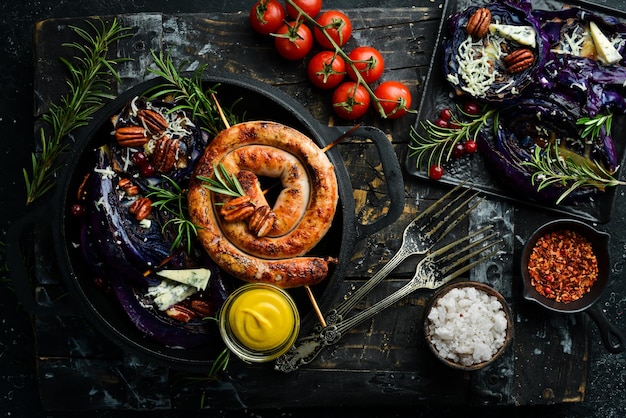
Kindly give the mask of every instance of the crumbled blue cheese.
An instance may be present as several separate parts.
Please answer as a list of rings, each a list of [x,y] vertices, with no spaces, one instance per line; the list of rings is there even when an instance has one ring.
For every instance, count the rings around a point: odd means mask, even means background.
[[[165,279],[156,286],[150,287],[148,289],[147,295],[153,298],[153,301],[159,310],[164,311],[170,307],[182,301],[198,291],[195,287]]]
[[[158,276],[194,287],[199,290],[205,290],[211,275],[211,270],[204,268],[198,268],[194,269],[170,270],[164,270],[157,272]]]
[[[496,24],[489,24],[489,29],[490,33],[499,35],[508,40],[515,41],[521,45],[525,45],[535,49],[536,45],[536,30],[531,26]]]
[[[589,30],[595,45],[598,60],[603,64],[608,65],[612,65],[621,61],[622,57],[613,44],[600,29],[595,22],[591,21],[589,25]]]

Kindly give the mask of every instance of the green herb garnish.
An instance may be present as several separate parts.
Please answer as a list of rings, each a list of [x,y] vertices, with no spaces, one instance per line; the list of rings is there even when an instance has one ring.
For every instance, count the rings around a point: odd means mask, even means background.
[[[564,156],[557,147],[549,145],[545,149],[537,146],[531,156],[533,160],[520,163],[535,170],[531,177],[532,185],[539,183],[537,187],[539,191],[552,185],[560,185],[567,188],[557,199],[556,204],[560,203],[570,194],[579,187],[594,187],[603,191],[607,187],[612,187],[626,184],[618,180],[605,168],[601,165],[597,163],[592,164],[583,159],[572,156]]]
[[[221,163],[216,166],[214,163],[213,167],[215,175],[215,179],[204,176],[197,176],[198,179],[206,183],[203,186],[212,191],[221,194],[233,197],[241,197],[246,195],[236,176],[229,173]]]
[[[427,168],[434,164],[439,165],[450,160],[454,148],[457,143],[469,140],[476,140],[478,134],[481,130],[488,122],[490,118],[496,116],[498,112],[494,109],[486,110],[476,115],[465,112],[457,105],[458,109],[465,118],[462,120],[453,115],[449,127],[441,127],[429,120],[420,123],[425,133],[425,136],[420,134],[413,126],[409,135],[412,141],[409,145],[411,151],[409,156],[416,156],[416,168],[422,167],[423,161],[427,158]]]
[[[57,158],[66,150],[68,145],[62,139],[76,129],[86,125],[94,113],[101,108],[105,101],[116,97],[111,94],[111,78],[120,81],[119,76],[113,67],[118,63],[129,60],[124,58],[107,59],[108,50],[114,42],[130,35],[127,28],[122,27],[115,18],[108,27],[102,19],[95,19],[99,26],[90,21],[86,21],[94,33],[76,26],[69,26],[85,43],[81,44],[77,42],[62,44],[77,51],[74,62],[59,58],[69,71],[71,77],[66,81],[70,91],[60,99],[60,104],[52,103],[48,112],[42,116],[42,120],[49,126],[41,128],[40,133],[41,152],[32,152],[31,163],[31,175],[25,168],[23,172],[27,193],[26,204],[28,205],[43,195],[53,187],[55,175],[60,167],[56,162]]]
[[[605,132],[610,132],[611,128],[613,114],[606,115],[597,115],[593,117],[585,117],[579,118],[575,124],[585,126],[580,134],[582,138],[589,138],[590,141],[594,141],[597,137],[598,138],[603,127],[605,128]]]
[[[165,230],[169,224],[173,224],[176,228],[177,234],[171,246],[172,251],[182,245],[184,241],[187,252],[190,253],[192,244],[194,239],[197,235],[198,227],[189,220],[187,216],[188,211],[187,207],[186,192],[172,179],[166,176],[162,176],[171,185],[171,189],[151,185],[147,187],[152,191],[146,196],[152,199],[152,206],[163,210],[174,216],[163,225],[162,229]]]
[[[180,110],[189,112],[194,120],[198,120],[201,129],[214,136],[227,127],[237,123],[237,119],[232,112],[227,111],[223,112],[226,122],[221,118],[221,109],[214,99],[216,92],[212,89],[205,89],[202,77],[207,65],[202,65],[188,77],[184,76],[181,67],[176,67],[171,59],[170,55],[164,56],[162,52],[158,54],[153,51],[152,55],[157,68],[149,68],[150,72],[165,79],[167,83],[159,85],[149,90],[146,94],[151,94],[149,100],[170,97],[174,99],[176,105],[169,112]]]

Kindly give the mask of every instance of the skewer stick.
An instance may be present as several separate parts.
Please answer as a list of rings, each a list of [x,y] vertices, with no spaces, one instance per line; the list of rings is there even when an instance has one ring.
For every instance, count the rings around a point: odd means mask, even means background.
[[[359,123],[355,125],[350,129],[341,135],[336,139],[321,150],[324,152],[328,152],[327,151],[332,148],[344,139],[349,136],[357,130],[361,125],[361,123]]]
[[[322,327],[326,327],[327,324],[312,291],[308,285],[304,285],[305,289],[315,312]],[[221,119],[226,129],[230,128],[230,124],[227,119],[214,93],[211,93],[211,97],[214,102],[216,106]],[[331,147],[337,142],[337,140],[330,144],[323,150],[324,152]],[[339,139],[343,139],[347,134],[343,134]]]

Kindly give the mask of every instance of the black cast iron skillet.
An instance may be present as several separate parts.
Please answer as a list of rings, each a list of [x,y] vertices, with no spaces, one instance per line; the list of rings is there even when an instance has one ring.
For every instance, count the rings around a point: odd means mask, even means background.
[[[571,219],[561,219],[549,222],[538,228],[530,237],[524,247],[522,255],[521,270],[524,286],[523,295],[525,299],[535,302],[552,311],[563,313],[572,313],[585,312],[592,318],[597,325],[604,345],[610,353],[621,353],[625,347],[626,338],[623,332],[608,321],[600,306],[596,303],[602,295],[607,285],[610,271],[609,234],[597,230],[583,222]],[[563,230],[569,230],[577,232],[589,240],[596,256],[599,270],[597,280],[591,288],[589,292],[579,299],[568,303],[558,302],[543,296],[531,285],[531,281],[527,266],[532,250],[536,243],[544,234]]]
[[[95,161],[94,149],[107,141],[111,130],[110,118],[134,97],[163,82],[159,79],[153,79],[130,89],[102,109],[75,143],[61,172],[51,204],[43,206],[13,224],[8,236],[7,255],[10,272],[17,292],[25,307],[38,314],[51,313],[34,301],[20,243],[28,228],[41,224],[48,225],[51,229],[58,267],[70,293],[80,304],[86,317],[105,335],[123,348],[146,355],[171,367],[197,370],[210,367],[215,353],[205,347],[184,350],[165,347],[149,339],[135,328],[113,298],[107,296],[93,285],[89,268],[73,245],[77,238],[77,221],[68,214],[68,209],[75,201],[75,194],[85,174],[93,169]],[[402,212],[404,205],[404,185],[398,159],[390,142],[383,132],[373,127],[361,127],[351,136],[371,138],[376,147],[383,170],[390,202],[388,211],[373,222],[365,225],[357,219],[352,187],[347,170],[337,147],[328,150],[327,155],[335,167],[339,194],[339,206],[332,226],[325,238],[314,250],[338,258],[338,263],[324,282],[314,287],[322,311],[328,311],[334,295],[337,293],[356,242],[394,222]],[[280,122],[309,135],[321,148],[330,143],[352,127],[328,127],[320,123],[298,102],[280,90],[258,81],[230,74],[213,73],[205,77],[206,86],[216,86],[221,105],[227,108],[240,99],[235,108],[244,112],[246,120],[268,120]],[[303,326],[315,319],[310,306],[302,304],[304,313]],[[295,298],[303,299],[303,294]]]

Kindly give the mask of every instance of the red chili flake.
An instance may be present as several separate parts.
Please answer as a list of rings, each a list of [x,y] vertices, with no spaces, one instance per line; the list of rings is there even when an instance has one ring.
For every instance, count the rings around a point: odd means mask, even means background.
[[[575,231],[564,230],[547,233],[538,240],[531,253],[528,263],[528,269],[531,279],[531,284],[541,295],[559,302],[567,303],[579,299],[588,292],[597,279],[598,273],[597,260],[590,243],[587,239]]]

